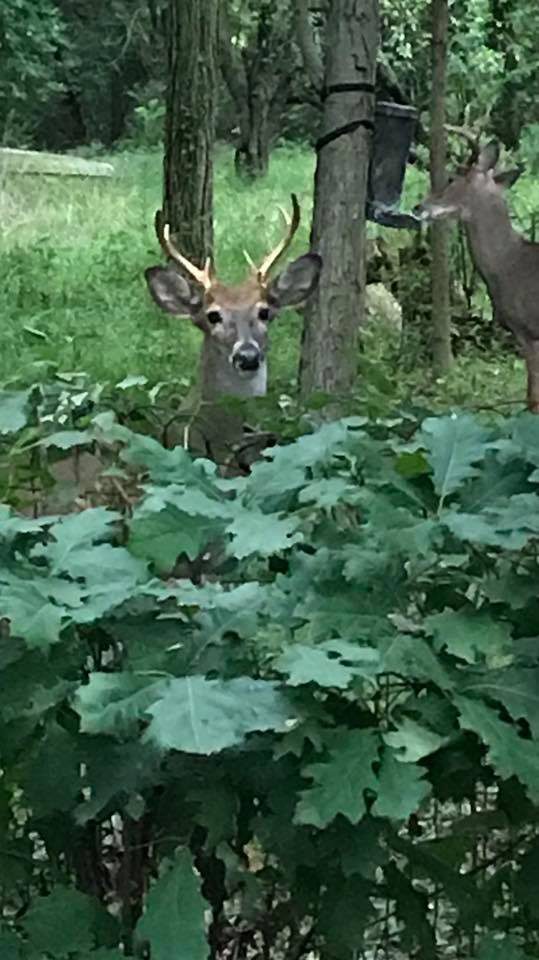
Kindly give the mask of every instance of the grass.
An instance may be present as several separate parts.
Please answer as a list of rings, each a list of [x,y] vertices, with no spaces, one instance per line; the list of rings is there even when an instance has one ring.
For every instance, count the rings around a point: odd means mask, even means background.
[[[85,370],[95,381],[115,383],[130,375],[146,376],[150,382],[177,380],[189,384],[195,375],[201,335],[188,320],[171,318],[158,310],[149,299],[143,275],[144,268],[162,260],[153,231],[153,215],[161,200],[161,157],[156,151],[113,156],[116,175],[112,180],[14,177],[0,184],[2,286],[0,290],[3,342],[0,354],[0,382],[35,379],[36,364],[63,372]],[[312,152],[289,146],[275,150],[267,179],[253,185],[242,184],[235,175],[230,150],[220,149],[216,165],[215,212],[216,259],[220,276],[229,281],[241,279],[247,269],[242,251],[246,248],[256,260],[273,244],[283,228],[277,205],[288,205],[291,190],[299,195],[304,216],[293,250],[296,255],[307,248],[312,199],[314,160]],[[522,363],[513,354],[501,353],[492,358],[466,353],[446,380],[434,382],[427,366],[416,363],[401,365],[386,359],[375,330],[369,338],[369,361],[363,366],[376,391],[391,403],[410,398],[440,410],[449,405],[476,406],[524,396]],[[286,314],[272,328],[270,364],[272,383],[280,390],[287,390],[297,374],[301,320],[294,314]],[[412,170],[407,182],[403,207],[410,207],[424,191],[424,179]],[[534,196],[522,179],[515,207],[527,216]],[[395,247],[411,242],[407,232],[381,231]]]
[[[85,369],[95,380],[118,381],[128,374],[145,375],[151,380],[191,377],[198,357],[200,334],[187,319],[176,319],[161,313],[150,300],[143,275],[144,268],[162,260],[153,230],[153,215],[161,200],[161,157],[156,153],[120,155],[113,159],[117,176],[111,181],[20,177],[5,183],[0,191],[0,216],[4,227],[0,247],[3,278],[0,306],[3,322],[3,347],[0,358],[0,380],[29,373],[36,360],[58,364],[61,370]],[[215,224],[217,266],[222,277],[231,281],[241,279],[248,269],[242,251],[246,248],[254,258],[261,256],[282,233],[282,221],[276,205],[290,205],[289,192],[297,191],[305,216],[293,248],[297,254],[308,247],[313,159],[297,148],[277,151],[267,180],[249,187],[237,181],[229,154],[221,153],[217,164]],[[295,375],[299,319],[288,316],[274,338],[273,361],[285,381]]]

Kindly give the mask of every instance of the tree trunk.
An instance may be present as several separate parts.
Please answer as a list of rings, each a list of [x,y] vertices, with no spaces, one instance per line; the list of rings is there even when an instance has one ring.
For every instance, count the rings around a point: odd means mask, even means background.
[[[325,76],[326,96],[322,124],[322,140],[346,125],[361,121],[367,122],[341,134],[324,145],[319,140],[315,184],[313,226],[311,240],[313,249],[321,254],[323,263],[320,285],[306,307],[300,366],[300,383],[302,395],[306,397],[315,390],[335,394],[347,394],[352,390],[357,374],[358,341],[360,328],[364,315],[366,233],[365,215],[368,173],[374,115],[374,87],[379,29],[377,0],[332,0],[327,22]],[[372,90],[331,90],[334,85],[368,85]]]
[[[235,153],[235,165],[236,171],[239,175],[252,179],[265,176],[269,169],[270,143],[270,120],[269,115],[271,103],[271,93],[268,83],[255,70],[255,76],[251,78],[249,69],[246,73],[247,89],[247,109],[245,113],[246,124],[241,130],[241,138]]]
[[[444,125],[446,107],[448,19],[448,0],[432,0],[432,79],[430,161],[431,189],[434,193],[442,191],[446,184],[447,143]],[[450,224],[445,220],[431,225],[431,249],[432,259],[431,274],[432,296],[432,352],[434,372],[439,376],[448,372],[453,362],[450,331],[451,321],[449,256],[450,252]]]
[[[280,122],[291,80],[293,61],[289,24],[273,1],[266,0],[252,11],[253,20],[246,45],[241,51],[232,43],[232,34],[226,3],[221,3],[220,22],[220,63],[223,76],[237,110],[237,124],[239,128],[239,140],[235,155],[235,167],[238,174],[252,180],[268,173],[271,146]]]
[[[201,265],[212,252],[213,232],[212,218],[213,198],[213,169],[212,160],[214,141],[216,102],[217,15],[218,0],[169,0],[168,13],[168,79],[165,132],[164,189],[164,209],[177,245],[185,256]]]

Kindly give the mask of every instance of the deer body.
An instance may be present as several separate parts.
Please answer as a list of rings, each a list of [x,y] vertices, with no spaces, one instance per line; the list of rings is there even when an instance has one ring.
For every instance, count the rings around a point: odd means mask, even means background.
[[[487,288],[492,305],[494,319],[512,332],[520,346],[527,366],[528,380],[527,398],[529,410],[539,413],[539,244],[530,242],[513,228],[504,193],[506,187],[512,185],[521,173],[520,169],[498,174],[494,170],[499,152],[497,144],[491,144],[474,155],[465,172],[455,178],[441,193],[431,195],[417,210],[426,221],[453,216],[463,222],[472,259]]]

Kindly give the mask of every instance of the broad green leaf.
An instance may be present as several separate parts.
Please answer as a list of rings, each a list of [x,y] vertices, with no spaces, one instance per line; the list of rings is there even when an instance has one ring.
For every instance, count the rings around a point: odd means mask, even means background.
[[[138,741],[121,743],[101,737],[96,737],[81,745],[81,750],[83,747],[85,799],[77,804],[72,804],[76,821],[83,824],[97,817],[110,802],[117,798],[122,799],[140,792],[150,786],[155,786],[163,780],[160,770],[161,758],[151,746]],[[80,785],[78,801],[80,800]]]
[[[43,530],[46,524],[54,521],[55,517],[35,519],[31,519],[17,515],[6,505],[0,504],[0,540],[12,540],[18,535],[37,533]]]
[[[123,585],[126,589],[134,588],[137,583],[146,582],[148,578],[148,568],[145,562],[135,557],[123,548],[104,543],[77,549],[64,561],[64,569],[73,580],[86,580],[86,584],[92,587],[111,587],[115,585]]]
[[[424,640],[417,636],[399,635],[389,644],[385,653],[383,666],[384,672],[399,674],[406,677],[435,683],[443,690],[453,690],[454,682],[452,675],[445,668],[441,660]]]
[[[244,510],[236,515],[232,523],[228,526],[227,531],[232,537],[232,542],[229,549],[233,556],[239,559],[255,554],[266,556],[285,550],[302,540],[302,535],[297,531],[298,519],[291,517],[283,518],[253,510]]]
[[[127,673],[106,673],[92,672],[89,683],[80,686],[75,696],[73,706],[81,719],[81,732],[93,734],[108,734],[121,738],[136,732],[140,722],[145,716],[150,705],[160,698],[167,685],[168,680],[156,680],[152,682],[151,678]]]
[[[327,885],[321,899],[319,918],[317,924],[317,932],[322,935],[330,957],[356,957],[363,948],[365,931],[373,917],[374,911],[370,896],[370,885],[358,875],[334,880]]]
[[[424,421],[418,440],[427,452],[427,458],[433,470],[433,485],[442,505],[447,497],[459,489],[465,480],[475,477],[479,473],[476,464],[484,458],[489,432],[469,415],[452,415],[443,417],[431,418]]]
[[[517,461],[502,462],[491,453],[486,456],[484,465],[479,476],[464,487],[461,491],[459,498],[463,511],[477,513],[495,503],[517,494],[525,493],[529,487],[527,483],[527,475],[528,471],[524,463]]]
[[[406,716],[399,724],[395,731],[382,734],[384,742],[400,753],[399,757],[405,764],[415,763],[440,749],[448,740]]]
[[[344,690],[358,676],[374,677],[376,672],[380,667],[380,656],[377,650],[336,640],[313,646],[301,644],[292,644],[274,663],[275,670],[288,675],[291,687],[313,682],[322,687],[336,687]]]
[[[313,780],[313,786],[302,792],[295,814],[295,822],[299,824],[307,824],[321,828],[326,827],[340,813],[353,823],[358,823],[366,812],[365,790],[377,792],[378,782],[373,770],[373,765],[378,759],[380,741],[376,734],[370,731],[342,731],[339,738],[338,746],[330,750],[327,762],[314,764],[304,769],[302,775]]]
[[[485,597],[493,604],[505,604],[512,610],[521,610],[537,598],[537,589],[534,580],[527,575],[521,575],[514,569],[512,564],[502,560],[497,566],[496,571],[486,574],[481,581],[481,590]]]
[[[424,623],[426,630],[433,635],[436,649],[442,651],[445,647],[450,654],[471,664],[484,659],[489,666],[504,665],[512,651],[511,625],[494,619],[489,613],[463,609],[458,611],[447,609],[442,612],[425,618]]]
[[[200,891],[200,880],[194,870],[190,853],[185,850],[177,855],[175,863],[170,867],[166,864],[160,877],[149,893],[145,912],[137,925],[136,932],[140,940],[148,940],[151,946],[152,960],[170,960],[174,957],[180,957],[184,960],[206,960],[209,955],[209,948],[205,935],[205,911],[209,908]]]
[[[494,700],[502,704],[514,720],[524,720],[528,722],[534,737],[539,738],[539,667],[523,668],[513,667],[502,671],[494,669],[490,671],[470,676],[463,684],[460,692]]]
[[[149,516],[136,515],[130,523],[130,531],[128,548],[134,556],[154,563],[158,573],[170,573],[181,555],[185,555],[193,561],[204,549],[211,540],[222,532],[223,524],[214,520],[205,520],[199,516],[190,516],[179,511],[174,507],[169,507]]]
[[[209,781],[205,780],[203,785],[189,791],[189,800],[197,803],[197,810],[194,816],[195,821],[207,830],[206,844],[209,849],[235,836],[236,820],[239,809],[239,798],[235,789],[223,779]]]
[[[24,791],[25,799],[37,817],[56,811],[66,812],[71,810],[76,804],[82,785],[79,771],[80,757],[73,737],[55,723],[51,723],[46,727],[44,738],[40,741],[37,749],[25,757],[22,766],[20,783]]]
[[[110,538],[111,534],[111,525],[121,518],[119,514],[101,507],[89,509],[63,517],[50,527],[49,533],[53,540],[44,546],[40,545],[33,550],[35,556],[46,557],[50,564],[52,573],[60,573],[68,570],[72,554],[81,548],[89,546],[97,541]]]
[[[461,540],[484,545],[503,547],[508,550],[521,550],[532,539],[539,537],[539,497],[534,494],[519,494],[496,506],[486,507],[477,515],[465,513],[449,512],[444,513],[442,520],[452,533]]]
[[[285,731],[294,719],[290,706],[274,683],[242,677],[227,681],[207,680],[202,675],[170,680],[158,701],[149,706],[146,713],[153,718],[145,736],[161,750],[173,749],[196,754],[211,754],[242,742],[248,733],[255,731]]]
[[[212,478],[216,471],[216,465],[204,460],[193,460],[192,455],[179,445],[171,449],[167,449],[151,437],[138,434],[130,433],[127,446],[122,452],[121,457],[126,463],[139,467],[146,467],[153,481],[165,484],[184,484],[201,487],[207,490],[212,490]]]
[[[40,590],[30,581],[21,580],[18,584],[13,582],[8,586],[0,587],[0,605],[1,615],[10,621],[12,635],[21,637],[30,649],[45,649],[51,645],[59,642],[62,625],[66,617],[66,609],[55,605],[45,598]]]
[[[385,817],[396,820],[405,820],[418,810],[421,804],[429,795],[431,791],[431,786],[424,778],[427,772],[425,768],[409,763],[404,763],[397,759],[395,753],[390,750],[385,750],[382,756],[381,766],[377,775],[378,779],[378,795],[371,812],[374,816]]]
[[[30,397],[30,390],[20,391],[14,391],[0,390],[0,434],[6,434],[15,433],[22,429],[26,424],[28,419],[27,405]]]
[[[502,780],[514,776],[518,778],[535,804],[539,799],[539,752],[536,742],[520,737],[516,729],[509,724],[500,720],[497,712],[478,701],[462,697],[455,697],[455,703],[460,712],[460,726],[471,731],[483,741],[488,748],[488,760]]]
[[[344,477],[331,477],[329,478],[322,478],[311,482],[302,489],[299,495],[299,502],[305,504],[313,504],[319,509],[331,509],[341,502],[350,502],[357,496],[358,488],[353,486]]]
[[[90,951],[95,942],[96,901],[75,889],[56,885],[49,896],[34,898],[22,921],[22,925],[32,948],[41,954],[50,954],[56,959],[67,958],[77,951]]]
[[[378,869],[389,861],[389,850],[382,838],[388,825],[367,815],[357,824],[352,824],[344,818],[340,818],[334,822],[329,830],[317,835],[317,844],[324,855],[333,858],[337,853],[344,878],[359,875],[368,880],[375,880]]]
[[[95,439],[93,430],[65,430],[50,435],[44,438],[40,441],[40,445],[46,448],[53,447],[62,450],[69,450],[75,447],[90,443]]]

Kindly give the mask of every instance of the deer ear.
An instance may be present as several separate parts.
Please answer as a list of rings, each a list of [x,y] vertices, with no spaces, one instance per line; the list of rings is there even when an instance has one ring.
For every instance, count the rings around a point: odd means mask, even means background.
[[[185,278],[180,275],[174,268],[157,266],[146,269],[145,275],[149,290],[156,304],[165,311],[173,315],[193,316],[198,312],[202,304],[202,298],[198,291],[194,290]]]
[[[492,141],[480,151],[476,166],[481,172],[486,172],[491,169],[494,168],[498,160],[500,152],[500,147],[497,141]]]
[[[313,253],[309,253],[292,262],[271,282],[268,288],[268,301],[273,307],[279,308],[289,306],[296,306],[304,302],[315,289],[318,283],[322,264],[321,256]]]
[[[500,172],[494,176],[494,180],[498,185],[509,188],[516,182],[523,172],[524,168],[521,166],[514,169]]]

